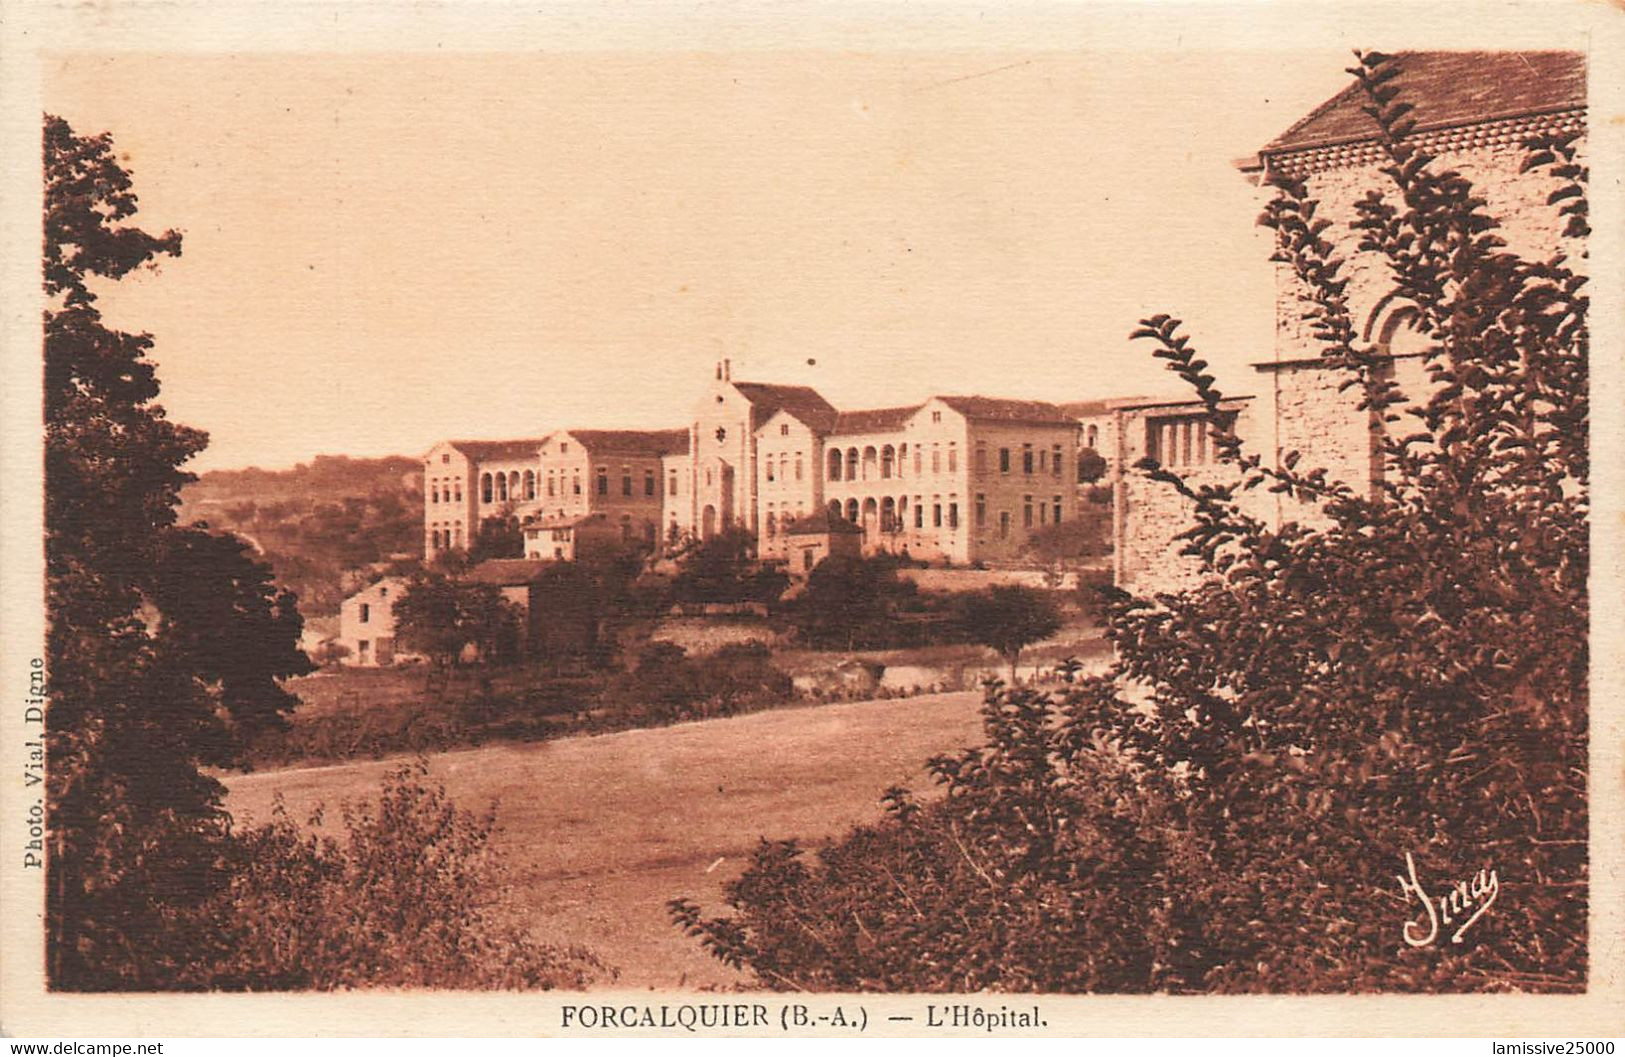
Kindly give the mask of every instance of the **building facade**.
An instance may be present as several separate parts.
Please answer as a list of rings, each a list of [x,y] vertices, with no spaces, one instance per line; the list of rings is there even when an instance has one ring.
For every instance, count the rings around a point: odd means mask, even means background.
[[[1416,124],[1411,141],[1435,157],[1438,171],[1454,170],[1468,179],[1502,226],[1496,231],[1511,251],[1532,260],[1563,254],[1573,262],[1583,260],[1584,246],[1563,234],[1561,218],[1547,197],[1559,184],[1547,174],[1522,172],[1526,141],[1537,135],[1585,131],[1585,63],[1579,54],[1551,52],[1431,52],[1399,54],[1396,85]],[[1415,329],[1415,308],[1392,293],[1395,284],[1383,255],[1360,248],[1356,204],[1367,192],[1393,186],[1381,169],[1387,164],[1363,91],[1352,85],[1310,113],[1240,166],[1243,174],[1262,186],[1271,174],[1300,179],[1318,206],[1316,217],[1332,222],[1323,235],[1344,262],[1340,275],[1360,341],[1388,356],[1389,375],[1412,406],[1429,397],[1426,355],[1429,339]],[[1327,365],[1304,314],[1299,282],[1288,264],[1278,262],[1273,356],[1254,365],[1262,385],[1258,394],[1226,405],[1246,446],[1278,467],[1295,454],[1299,471],[1324,467],[1329,478],[1370,494],[1382,480],[1381,423],[1360,406],[1363,393],[1342,386],[1347,374]],[[1195,484],[1229,478],[1227,468],[1207,466],[1195,404],[1132,402],[1113,407],[1117,435],[1112,467],[1115,496],[1115,569],[1118,585],[1147,591],[1182,586],[1195,574],[1194,560],[1180,557],[1174,536],[1190,524],[1190,506],[1169,488],[1146,481],[1132,467],[1147,454],[1190,474]],[[1272,494],[1247,493],[1248,511],[1272,524],[1315,519],[1315,511]]]
[[[405,593],[409,581],[400,577],[386,577],[354,593],[341,603],[338,642],[347,651],[340,660],[347,666],[370,667],[387,666],[418,655],[397,651],[395,644],[394,603]]]

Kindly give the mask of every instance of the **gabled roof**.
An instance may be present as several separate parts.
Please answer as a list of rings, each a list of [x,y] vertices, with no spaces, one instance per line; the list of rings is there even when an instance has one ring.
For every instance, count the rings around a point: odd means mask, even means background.
[[[535,456],[546,437],[525,439],[485,441],[451,440],[447,442],[471,460],[478,462],[483,461],[517,459]]]
[[[582,514],[551,516],[533,516],[522,523],[525,530],[540,530],[572,528],[591,521],[600,521],[607,524],[607,517],[602,511]]]
[[[786,523],[782,529],[782,534],[793,536],[836,534],[862,534],[862,527],[842,517],[832,515],[828,510],[824,509],[805,516],[796,518]]]
[[[1076,419],[1058,405],[1040,401],[1006,399],[975,396],[936,396],[938,400],[974,421],[995,421],[1028,424],[1076,426]]]
[[[1464,51],[1460,52],[1399,52],[1394,57],[1401,71],[1392,82],[1399,90],[1399,100],[1410,103],[1417,131],[1476,123],[1505,118],[1581,108],[1586,105],[1586,72],[1584,55],[1571,52]],[[1260,156],[1375,138],[1379,134],[1375,121],[1362,109],[1369,103],[1359,84],[1352,84],[1314,110],[1262,149]]]
[[[891,431],[901,428],[923,405],[916,404],[908,406],[848,411],[839,412],[829,432],[841,434],[869,433]]]
[[[542,560],[523,558],[497,558],[484,561],[466,571],[462,577],[470,581],[501,586],[517,586],[529,583],[551,563]]]
[[[752,405],[751,429],[756,429],[778,410],[788,411],[802,421],[817,428],[813,419],[836,414],[836,409],[815,390],[810,387],[741,381],[731,383]]]
[[[567,433],[591,453],[631,455],[645,457],[657,457],[689,450],[689,435],[686,429],[667,430],[571,430]]]

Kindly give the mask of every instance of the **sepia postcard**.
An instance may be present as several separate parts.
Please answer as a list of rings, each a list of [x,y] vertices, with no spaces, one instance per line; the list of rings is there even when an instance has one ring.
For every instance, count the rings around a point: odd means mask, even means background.
[[[624,1037],[1465,1036],[1576,1039],[1625,1035],[1625,758],[1622,747],[1625,148],[1625,14],[1614,4],[1037,3],[959,4],[60,3],[0,0],[4,186],[0,739],[0,1031],[11,1037],[619,1036]]]

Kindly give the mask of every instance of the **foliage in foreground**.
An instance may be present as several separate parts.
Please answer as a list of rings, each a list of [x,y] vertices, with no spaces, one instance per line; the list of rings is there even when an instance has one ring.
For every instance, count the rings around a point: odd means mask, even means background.
[[[474,989],[581,988],[604,968],[584,950],[554,948],[534,941],[520,923],[505,917],[500,903],[507,890],[490,846],[496,807],[481,816],[456,808],[441,785],[428,783],[423,761],[389,772],[378,804],[342,806],[343,837],[321,834],[321,810],[303,827],[290,818],[279,800],[269,823],[241,831],[231,848],[230,882],[196,912],[179,916],[174,925],[191,933],[187,961],[172,965],[169,977],[176,989],[269,990],[399,987]]]
[[[893,790],[885,817],[808,860],[793,843],[767,843],[727,894],[732,914],[709,918],[685,900],[672,904],[677,924],[769,987],[824,990],[1265,991],[1583,990],[1587,971],[1588,417],[1585,279],[1560,256],[1530,262],[1506,253],[1481,199],[1459,173],[1441,172],[1405,137],[1412,125],[1393,88],[1394,60],[1373,53],[1354,70],[1381,130],[1391,187],[1359,203],[1361,251],[1380,254],[1427,340],[1428,394],[1398,393],[1385,358],[1357,338],[1336,255],[1303,185],[1285,181],[1263,221],[1278,233],[1277,260],[1291,266],[1324,355],[1371,412],[1386,471],[1375,490],[1354,490],[1286,455],[1279,469],[1246,452],[1221,411],[1221,395],[1176,320],[1156,316],[1138,331],[1202,399],[1234,483],[1194,485],[1155,464],[1147,472],[1189,499],[1196,514],[1182,545],[1208,575],[1189,591],[1114,601],[1107,630],[1119,653],[1114,670],[1049,695],[989,688],[985,745],[932,763],[946,796],[925,804]],[[1432,899],[1483,870],[1497,876],[1497,901],[1462,934],[1462,911],[1426,943],[1428,915],[1397,883],[1410,857]],[[1549,169],[1568,236],[1585,236],[1584,171],[1571,137],[1535,143],[1526,168]],[[1277,492],[1311,515],[1278,528],[1248,513],[1247,490]]]

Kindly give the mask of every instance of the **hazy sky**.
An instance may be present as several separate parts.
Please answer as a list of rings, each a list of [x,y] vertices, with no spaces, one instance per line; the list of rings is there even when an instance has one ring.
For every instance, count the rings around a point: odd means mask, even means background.
[[[715,360],[730,356],[736,378],[812,383],[839,407],[885,406],[953,392],[1064,400],[1179,391],[1178,383],[1126,336],[1140,316],[1162,310],[1184,317],[1232,392],[1256,388],[1248,363],[1270,356],[1273,285],[1258,192],[1232,166],[1346,83],[1347,50],[1299,53],[975,52],[560,53],[362,56],[70,56],[47,69],[45,103],[83,132],[111,131],[135,174],[143,226],[184,230],[184,257],[118,285],[103,301],[117,324],[153,332],[169,414],[213,436],[196,468],[290,465],[318,453],[419,454],[438,439],[536,435],[558,427],[680,426]]]

